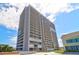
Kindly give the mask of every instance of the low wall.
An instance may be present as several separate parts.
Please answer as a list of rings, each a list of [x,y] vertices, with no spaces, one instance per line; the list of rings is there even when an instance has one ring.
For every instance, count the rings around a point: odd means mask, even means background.
[[[19,52],[0,52],[0,55],[10,55],[15,54],[19,54]]]

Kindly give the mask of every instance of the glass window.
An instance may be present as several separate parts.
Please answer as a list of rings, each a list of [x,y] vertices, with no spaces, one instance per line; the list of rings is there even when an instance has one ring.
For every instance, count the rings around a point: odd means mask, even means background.
[[[73,43],[73,39],[72,40],[71,38],[70,43]]]
[[[78,42],[78,40],[79,39],[75,38],[76,42]]]
[[[65,50],[71,50],[71,47],[69,46],[64,47],[67,49]]]
[[[79,46],[77,46],[77,47],[79,51]]]
[[[77,50],[77,46],[72,46],[72,50]]]
[[[77,38],[77,42],[79,42],[79,38]]]
[[[76,41],[76,39],[73,39],[73,43],[77,42]]]
[[[30,51],[33,51],[33,48],[29,48]]]
[[[73,50],[73,46],[71,46],[71,50]]]
[[[41,37],[38,38],[41,39]]]
[[[68,47],[66,45],[65,49],[68,50]]]
[[[74,46],[73,45],[73,50],[75,50]]]
[[[22,48],[19,48],[19,50],[22,50]]]
[[[66,40],[66,43],[69,43],[69,40]]]
[[[29,42],[33,44],[35,42],[31,41]]]
[[[41,44],[41,42],[38,43]]]
[[[76,46],[76,50],[78,50],[78,46]]]
[[[40,52],[42,49],[43,48],[39,48]]]
[[[71,43],[74,43],[74,39],[71,39]]]
[[[69,46],[68,49],[71,50],[72,50],[71,46]]]
[[[66,40],[66,43],[72,43],[79,42],[79,38],[75,38],[75,39]]]

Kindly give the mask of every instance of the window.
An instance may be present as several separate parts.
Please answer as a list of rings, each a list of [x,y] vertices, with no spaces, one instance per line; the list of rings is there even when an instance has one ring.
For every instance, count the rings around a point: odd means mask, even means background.
[[[70,46],[68,46],[68,50],[72,50]]]
[[[30,43],[33,43],[33,41],[30,41]]]
[[[38,38],[41,39],[41,37]]]
[[[34,47],[39,47],[36,45],[34,45]]]
[[[75,50],[74,46],[72,46],[73,48],[73,50]]]
[[[73,41],[69,40],[66,40],[66,43],[71,43]]]
[[[65,49],[68,50],[68,47],[66,45]]]
[[[79,42],[79,38],[76,38],[76,41]]]
[[[66,40],[66,43],[68,43],[68,40]]]
[[[78,47],[74,46],[74,49],[77,50],[77,48]]]
[[[33,51],[33,48],[29,48],[30,51]]]
[[[78,50],[78,46],[76,46],[76,50]]]
[[[38,43],[41,44],[41,42]]]
[[[79,50],[79,46],[77,46],[78,51]]]
[[[18,48],[18,50],[22,50],[22,48]]]
[[[24,45],[18,45],[18,47],[22,47]]]
[[[76,39],[72,39],[72,43],[75,43],[76,41]]]
[[[33,37],[32,33],[30,36],[31,37]]]
[[[74,46],[71,46],[71,49],[74,50]]]
[[[40,52],[42,49],[43,48],[39,48]]]
[[[78,41],[79,43],[79,38],[77,39]]]
[[[66,43],[72,43],[79,42],[79,39],[77,38],[73,39],[66,40]]]

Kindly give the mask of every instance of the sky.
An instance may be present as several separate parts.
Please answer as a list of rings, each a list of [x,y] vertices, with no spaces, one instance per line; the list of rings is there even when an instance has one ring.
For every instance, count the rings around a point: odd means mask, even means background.
[[[17,37],[18,28],[19,20],[20,15],[26,5],[27,6],[29,4],[31,5],[42,14],[47,18],[53,23],[55,24],[56,31],[58,39],[59,45],[61,47],[63,46],[61,36],[64,34],[70,33],[72,32],[79,31],[79,3],[70,3],[69,0],[61,0],[58,2],[57,2],[58,0],[39,0],[39,2],[36,0],[29,0],[31,1],[27,0],[29,1],[25,0],[21,0],[24,2],[22,3],[9,3],[11,2],[7,3],[0,3],[0,44],[9,44],[11,46],[16,47]]]

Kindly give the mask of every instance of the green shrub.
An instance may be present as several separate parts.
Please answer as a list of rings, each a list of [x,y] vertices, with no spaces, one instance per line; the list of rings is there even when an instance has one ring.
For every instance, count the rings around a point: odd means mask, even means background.
[[[67,50],[64,52],[79,52],[79,50]]]

